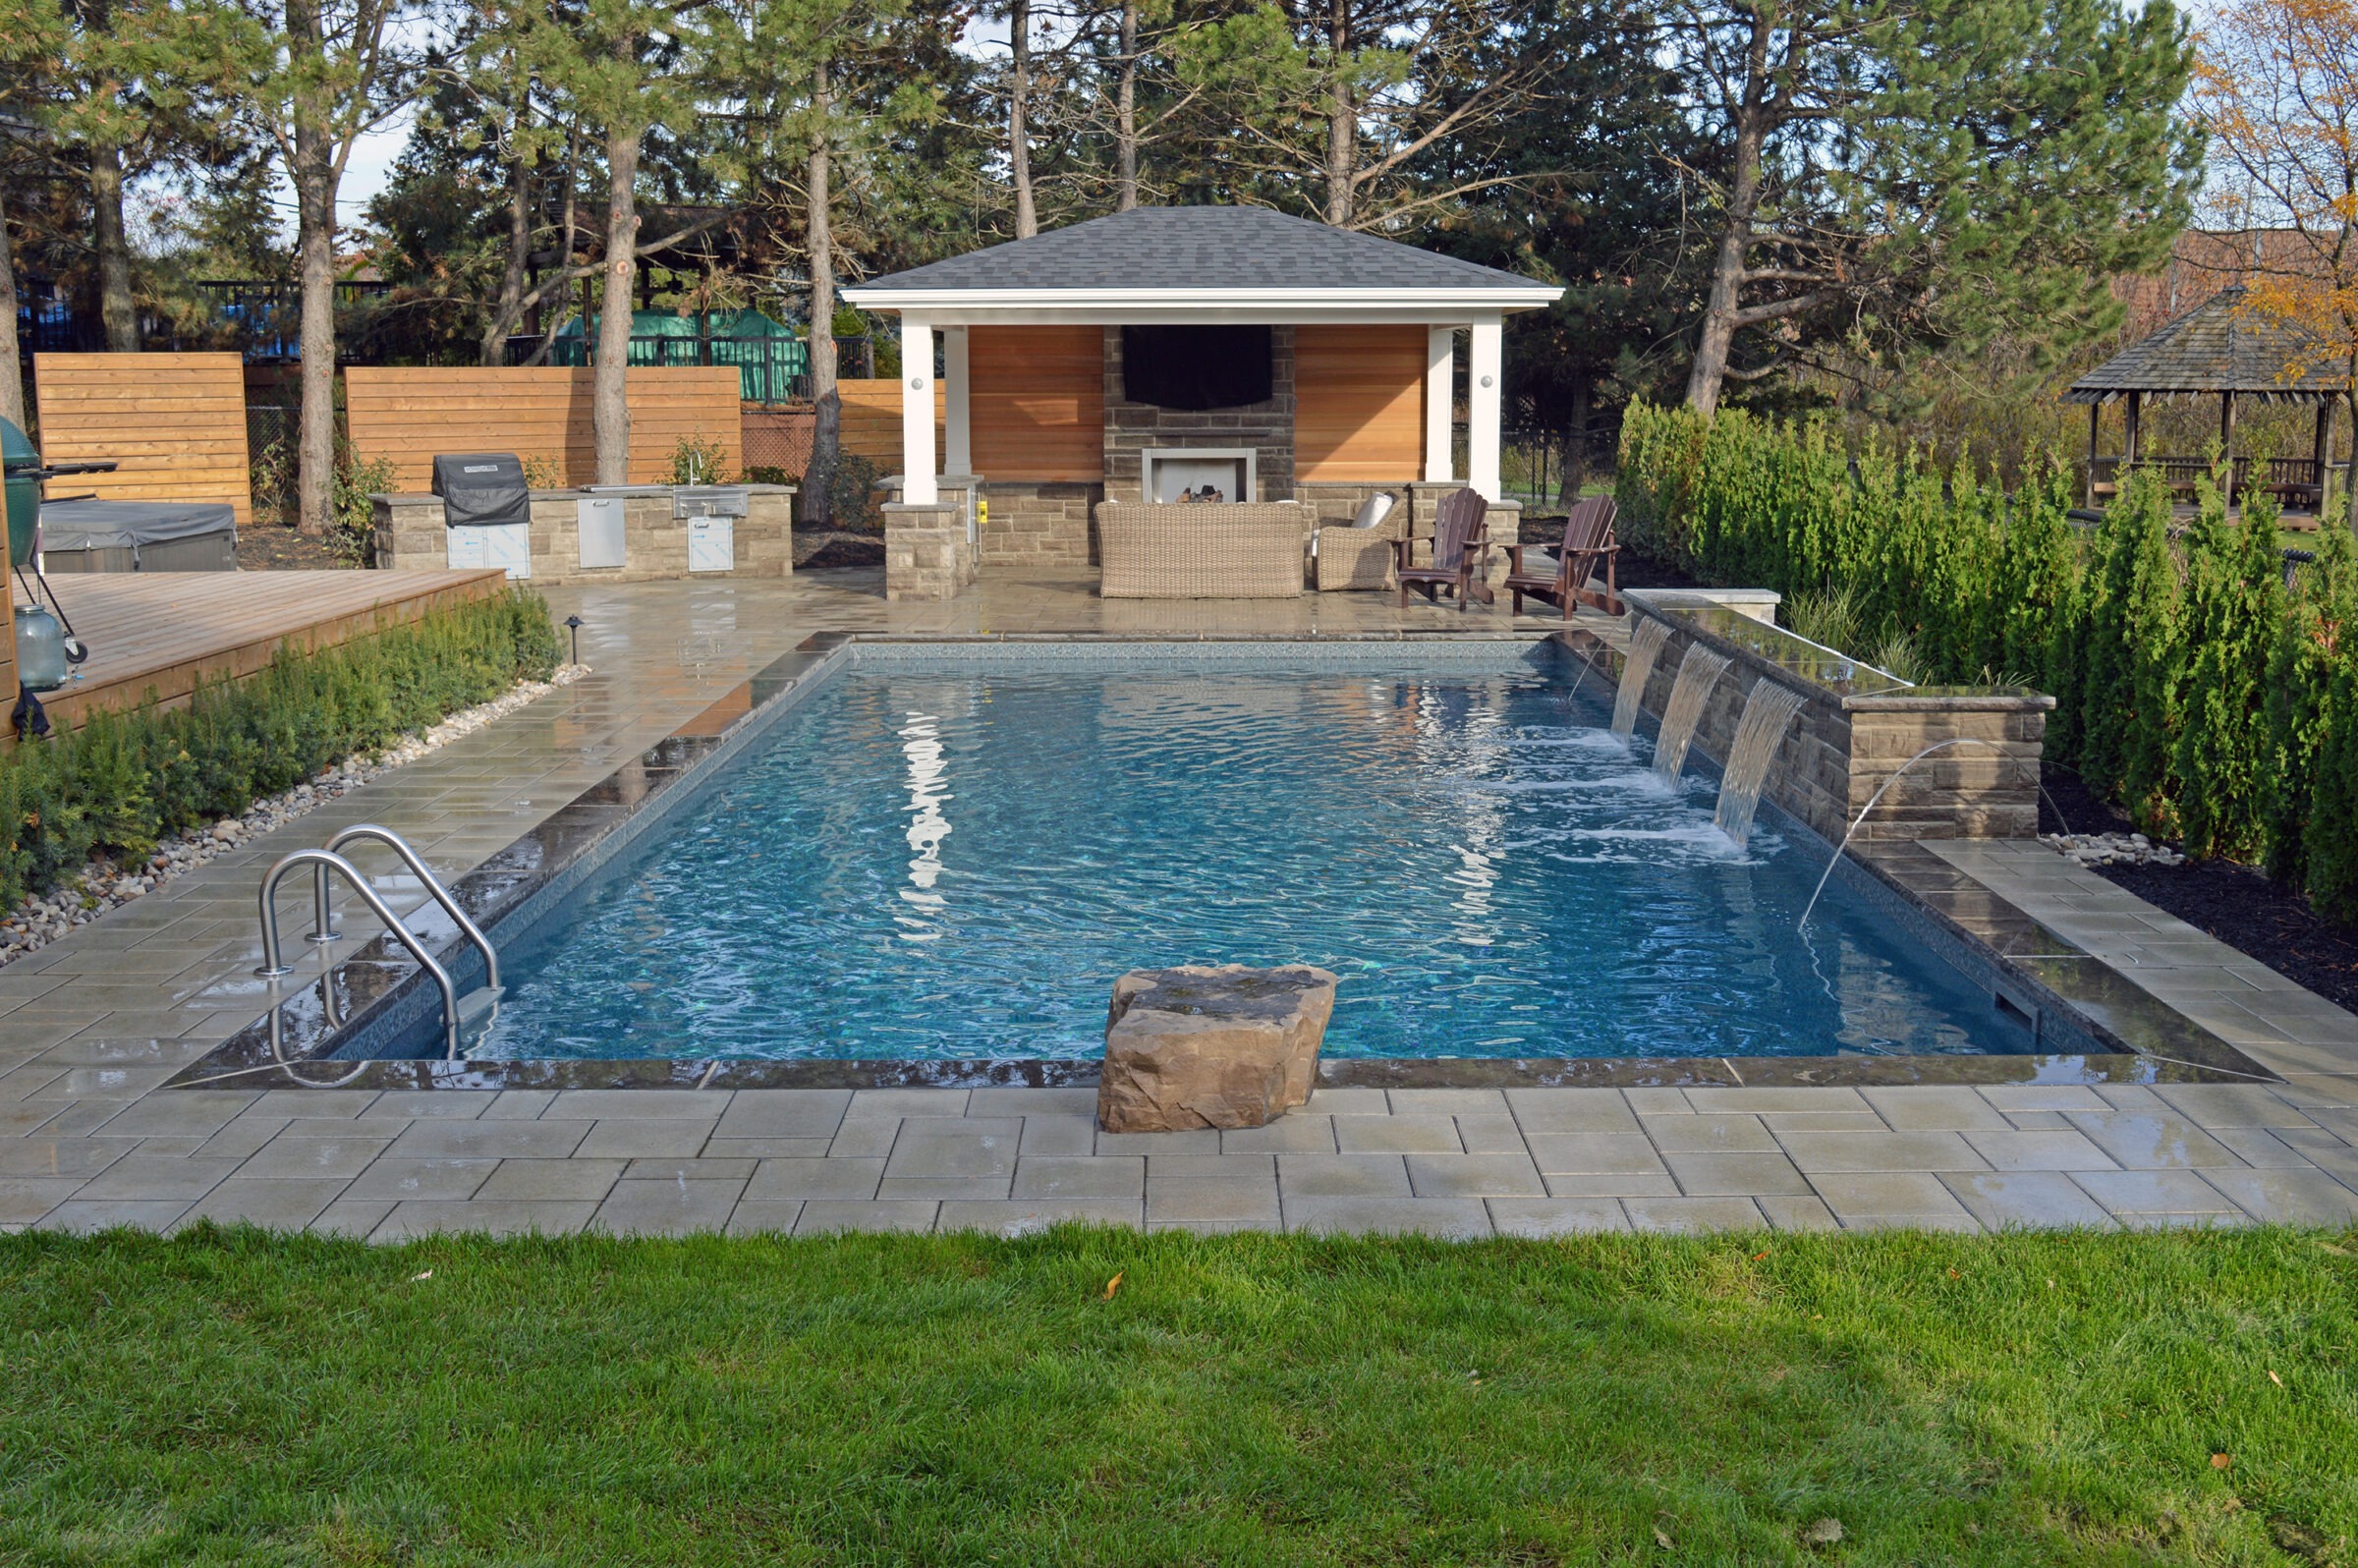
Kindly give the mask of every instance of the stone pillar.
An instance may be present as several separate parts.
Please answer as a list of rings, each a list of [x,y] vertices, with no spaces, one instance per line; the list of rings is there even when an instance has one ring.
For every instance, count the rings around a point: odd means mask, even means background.
[[[1488,507],[1485,520],[1489,547],[1487,563],[1487,581],[1494,586],[1502,583],[1511,570],[1511,560],[1505,552],[1505,546],[1519,542],[1522,503],[1518,500],[1491,500]]]
[[[1500,497],[1500,471],[1502,369],[1502,322],[1494,314],[1487,320],[1477,320],[1470,329],[1469,377],[1469,451],[1468,483],[1494,504]]]
[[[967,535],[963,502],[945,503],[937,500],[928,504],[901,502],[884,505],[886,595],[888,600],[939,600],[951,598],[976,580],[976,549]]]
[[[1841,701],[1849,737],[1846,816],[1855,817],[1875,800],[1875,812],[1857,827],[1860,842],[1932,838],[2035,838],[2038,831],[2038,783],[2046,717],[2054,700],[2042,695],[1963,692],[1936,697],[1899,694],[1851,697]],[[1910,764],[1910,759],[1944,742],[1955,742]]]
[[[1429,356],[1425,383],[1425,407],[1426,424],[1423,480],[1441,484],[1453,478],[1454,326],[1433,326],[1429,328]]]

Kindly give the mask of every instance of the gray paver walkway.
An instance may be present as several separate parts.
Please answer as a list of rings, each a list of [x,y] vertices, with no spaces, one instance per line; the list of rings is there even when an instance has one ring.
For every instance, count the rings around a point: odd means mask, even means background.
[[[358,1092],[155,1089],[262,1010],[253,888],[267,862],[354,820],[381,821],[410,837],[443,875],[463,873],[812,632],[826,630],[1137,632],[1449,630],[1504,624],[1501,616],[1395,607],[1380,594],[1235,605],[1105,604],[1079,582],[1003,585],[949,605],[885,605],[869,578],[815,574],[784,584],[685,583],[551,591],[558,616],[579,610],[591,677],[140,900],[0,973],[0,1228],[182,1227],[204,1218],[392,1240],[455,1229],[652,1234],[971,1226],[1011,1231],[1072,1218],[1203,1230],[1272,1227],[1547,1236],[1587,1230],[2215,1224],[2273,1217],[2332,1225],[2358,1217],[2358,1022],[2034,846],[1952,846],[1951,862],[2092,949],[2110,939],[2136,946],[2157,993],[2224,1015],[2288,1082],[2264,1086],[1529,1090],[1330,1089],[1276,1126],[1245,1132],[1108,1137],[1095,1130],[1091,1090]]]

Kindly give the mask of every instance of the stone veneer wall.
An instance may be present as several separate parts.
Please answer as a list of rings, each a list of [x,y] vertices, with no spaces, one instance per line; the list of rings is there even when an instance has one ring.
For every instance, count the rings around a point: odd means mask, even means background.
[[[625,566],[585,571],[580,566],[578,489],[531,491],[530,542],[533,582],[542,584],[655,581],[688,576],[688,520],[674,519],[672,494],[666,486],[625,496]],[[443,502],[431,494],[404,493],[372,496],[372,558],[378,569],[444,569],[449,561]],[[733,521],[733,566],[727,576],[773,577],[791,575],[794,566],[791,523],[794,486],[750,485],[748,516]]]
[[[1293,497],[1313,513],[1312,527],[1347,527],[1369,496],[1377,492],[1388,493],[1394,498],[1395,512],[1387,521],[1387,526],[1398,518],[1397,508],[1404,505],[1414,506],[1410,500],[1411,480],[1389,483],[1372,482],[1296,481]]]
[[[1856,841],[2035,837],[2038,817],[2038,781],[2045,721],[2054,699],[2042,695],[1937,688],[1924,695],[1840,696],[1782,669],[1770,661],[1672,615],[1663,616],[1671,630],[1648,683],[1642,706],[1656,717],[1665,709],[1686,648],[1698,644],[1732,658],[1706,705],[1693,745],[1716,759],[1724,759],[1756,680],[1773,680],[1803,694],[1807,701],[1787,732],[1763,793],[1834,844],[1897,767],[1930,745],[1959,736],[1993,744],[1955,747],[1927,757],[1890,789],[1857,830]]]
[[[1101,483],[992,480],[985,474],[982,488],[988,507],[979,543],[981,565],[998,566],[1086,569],[1095,559],[1093,508],[1105,492]]]
[[[1164,409],[1124,400],[1121,328],[1104,328],[1104,500],[1139,501],[1143,496],[1143,452],[1150,447],[1253,447],[1261,494],[1242,500],[1283,500],[1294,496],[1294,374],[1293,330],[1289,325],[1271,326],[1271,397],[1264,402],[1238,408],[1196,412]]]

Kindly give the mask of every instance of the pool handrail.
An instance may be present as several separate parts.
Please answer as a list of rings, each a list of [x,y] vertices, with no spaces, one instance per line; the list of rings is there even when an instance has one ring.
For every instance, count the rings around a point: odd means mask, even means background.
[[[455,1061],[459,1054],[460,1006],[455,986],[446,969],[426,949],[421,939],[408,930],[355,866],[343,857],[327,850],[301,849],[282,857],[265,874],[257,894],[264,954],[263,963],[253,973],[274,981],[294,969],[283,961],[273,903],[278,883],[287,872],[307,865],[317,868],[315,874],[323,886],[328,870],[342,874],[367,906],[433,980],[441,993],[447,1056]]]
[[[322,847],[328,854],[340,854],[348,844],[365,839],[381,843],[392,849],[482,956],[486,966],[485,985],[495,991],[501,988],[497,951],[411,845],[389,829],[373,823],[360,823],[343,828],[331,836]],[[336,939],[327,868],[322,865],[315,871],[316,922],[311,940],[324,942]]]

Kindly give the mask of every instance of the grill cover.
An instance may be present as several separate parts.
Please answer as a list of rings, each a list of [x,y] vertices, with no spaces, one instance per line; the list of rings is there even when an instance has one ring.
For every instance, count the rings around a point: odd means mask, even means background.
[[[447,527],[530,524],[530,495],[520,460],[513,453],[438,454],[433,459],[432,492],[444,500]]]

